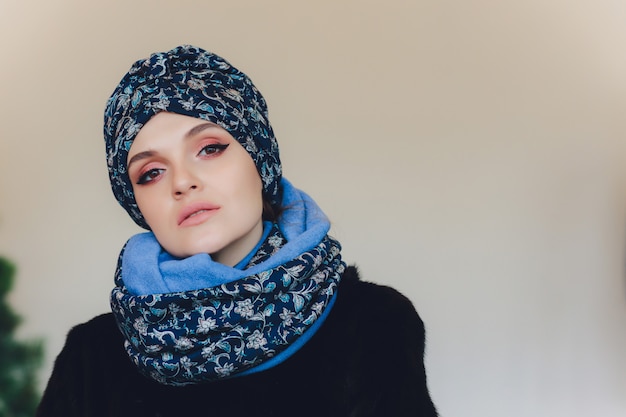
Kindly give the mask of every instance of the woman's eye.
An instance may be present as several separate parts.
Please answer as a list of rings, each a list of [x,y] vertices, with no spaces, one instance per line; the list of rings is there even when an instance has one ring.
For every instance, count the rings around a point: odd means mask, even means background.
[[[198,154],[200,156],[209,156],[217,154],[225,150],[229,145],[230,144],[210,144],[203,147]]]
[[[145,184],[151,182],[155,179],[161,175],[164,170],[164,169],[159,168],[155,168],[147,171],[140,176],[137,181],[137,184]]]

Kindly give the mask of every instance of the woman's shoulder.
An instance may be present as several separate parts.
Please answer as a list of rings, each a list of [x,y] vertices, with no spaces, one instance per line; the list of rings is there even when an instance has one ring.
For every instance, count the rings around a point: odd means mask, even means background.
[[[301,358],[314,361],[317,369],[326,369],[339,375],[338,380],[345,398],[349,398],[350,406],[355,415],[386,415],[403,416],[408,415],[437,416],[428,392],[423,361],[425,341],[424,325],[410,299],[392,287],[362,280],[356,267],[350,266],[344,272],[338,291],[338,298],[327,320],[321,328],[318,337],[312,339],[310,346],[306,346]]]
[[[100,330],[109,330],[116,327],[116,323],[113,314],[110,312],[97,315],[85,322],[78,324],[71,329],[71,331],[77,331],[79,332],[84,331],[88,332]]]
[[[94,412],[89,415],[102,415],[106,409],[106,401],[110,398],[107,393],[114,393],[121,380],[125,385],[135,380],[132,364],[125,355],[122,338],[112,314],[107,313],[75,326],[68,332],[64,346],[56,358],[52,374],[43,395],[38,411],[37,416],[75,416],[84,415],[85,407],[93,407]],[[96,412],[95,408],[102,409]]]
[[[58,366],[67,366],[72,368],[91,369],[100,368],[104,369],[119,368],[128,368],[129,361],[125,353],[122,334],[119,329],[112,313],[103,313],[70,329],[66,337],[65,345],[56,360]]]
[[[121,335],[118,328],[113,314],[109,312],[98,315],[87,321],[79,324],[72,327],[68,333],[67,338],[67,343],[76,343],[84,341],[89,341],[89,343],[93,343],[95,341],[100,342],[104,340],[118,339]]]
[[[349,266],[344,273],[342,278],[342,282],[339,289],[339,296],[343,303],[351,310],[368,317],[382,319],[392,317],[395,319],[417,322],[422,326],[424,325],[411,300],[405,295],[391,286],[383,285],[367,280],[362,280],[359,272],[357,266]]]
[[[410,299],[392,287],[362,280],[356,267],[351,266],[345,271],[338,289],[337,300],[328,318],[320,329],[318,341],[321,349],[327,349],[334,355],[339,352],[344,352],[346,356],[356,358],[355,352],[363,353],[363,357],[377,356],[381,349],[394,353],[395,359],[400,361],[402,357],[417,355],[420,359],[424,352],[425,332],[424,324]]]

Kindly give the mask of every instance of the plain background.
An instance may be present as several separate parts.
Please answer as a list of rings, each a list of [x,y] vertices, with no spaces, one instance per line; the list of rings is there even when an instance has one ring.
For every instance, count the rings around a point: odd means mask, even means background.
[[[18,263],[18,282],[9,299],[25,320],[20,336],[46,338],[46,363],[40,375],[43,387],[69,328],[107,310],[117,253],[127,238],[139,231],[113,199],[108,183],[101,130],[103,106],[114,86],[135,60],[186,42],[214,51],[250,75],[269,103],[270,117],[280,142],[286,177],[313,196],[333,221],[333,234],[343,243],[346,260],[359,264],[364,279],[391,285],[410,296],[427,325],[427,369],[433,398],[442,416],[626,416],[626,294],[624,272],[626,225],[626,2],[614,0],[437,1],[433,0],[203,1],[0,1],[0,119],[0,254]],[[383,346],[394,336],[373,328],[371,342]]]

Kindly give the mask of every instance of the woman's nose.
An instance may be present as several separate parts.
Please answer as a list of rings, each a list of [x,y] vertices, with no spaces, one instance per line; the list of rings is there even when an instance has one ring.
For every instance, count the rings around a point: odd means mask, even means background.
[[[198,175],[195,174],[191,169],[187,168],[178,168],[173,174],[173,179],[172,190],[175,197],[179,197],[185,195],[191,191],[199,189],[201,186],[201,181]]]

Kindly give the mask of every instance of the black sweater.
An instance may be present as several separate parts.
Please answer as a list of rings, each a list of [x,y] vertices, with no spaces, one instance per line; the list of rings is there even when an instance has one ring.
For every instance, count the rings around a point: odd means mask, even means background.
[[[99,316],[71,330],[64,347],[57,359],[38,411],[37,417],[172,416],[229,416],[349,417],[381,416],[437,416],[427,388],[423,359],[424,347],[424,325],[410,301],[394,289],[360,281],[356,269],[351,267],[345,272],[338,290],[338,298],[329,316],[319,330],[305,346],[281,364],[265,371],[220,381],[180,387],[161,385],[141,375],[125,353],[122,336],[111,313]]]

